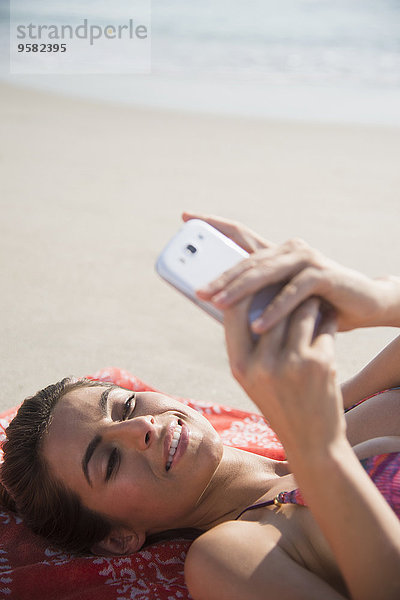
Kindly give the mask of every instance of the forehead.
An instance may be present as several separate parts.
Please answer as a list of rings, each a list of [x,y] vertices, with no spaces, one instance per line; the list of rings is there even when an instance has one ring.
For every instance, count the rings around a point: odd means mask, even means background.
[[[63,449],[67,446],[69,451],[72,451],[75,446],[85,442],[91,434],[91,429],[102,417],[102,411],[100,405],[100,399],[102,395],[108,388],[97,386],[87,387],[79,388],[68,393],[59,400],[54,408],[48,431],[43,440],[43,450],[45,454],[52,452],[56,452],[58,448]]]
[[[131,392],[117,386],[87,386],[70,391],[58,401],[54,408],[47,434],[43,442],[43,447],[45,448],[54,444],[58,445],[82,442],[86,441],[92,434],[95,427],[106,414],[106,405],[111,405]],[[110,400],[106,401],[108,395]]]
[[[87,386],[70,391],[55,404],[47,432],[44,436],[42,442],[42,453],[51,470],[66,483],[72,486],[79,481],[82,475],[81,462],[88,444],[94,436],[99,423],[104,416],[100,400],[103,393],[110,392],[117,398],[125,392],[121,388],[108,386]]]
[[[52,422],[57,421],[60,416],[67,417],[71,419],[81,418],[84,420],[91,420],[97,413],[100,417],[99,411],[100,407],[100,401],[102,394],[110,392],[116,393],[121,388],[113,387],[98,386],[88,387],[87,386],[70,391],[58,401],[54,408]]]

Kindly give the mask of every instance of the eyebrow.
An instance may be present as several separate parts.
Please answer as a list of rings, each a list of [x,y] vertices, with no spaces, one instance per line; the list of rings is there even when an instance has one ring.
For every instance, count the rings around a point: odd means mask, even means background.
[[[98,446],[102,440],[102,435],[96,435],[90,442],[88,445],[82,460],[82,469],[86,479],[89,485],[92,486],[88,471],[88,464],[93,454]],[[99,402],[99,407],[104,417],[107,413],[107,405],[108,397],[110,393],[116,386],[111,386],[104,390],[101,395]]]

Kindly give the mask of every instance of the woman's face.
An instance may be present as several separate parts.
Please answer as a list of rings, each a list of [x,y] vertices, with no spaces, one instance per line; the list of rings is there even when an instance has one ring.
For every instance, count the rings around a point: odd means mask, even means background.
[[[133,392],[117,387],[85,387],[71,392],[61,399],[54,408],[52,421],[43,443],[43,453],[54,475],[78,495],[85,506],[135,529],[140,528],[148,534],[172,528],[189,526],[188,519],[202,494],[212,479],[222,457],[222,444],[219,437],[208,421],[196,411],[167,396],[152,392]]]

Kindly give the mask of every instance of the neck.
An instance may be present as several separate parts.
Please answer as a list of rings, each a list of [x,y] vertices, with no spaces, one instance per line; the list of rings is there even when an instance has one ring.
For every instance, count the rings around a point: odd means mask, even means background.
[[[277,478],[289,473],[287,462],[277,461],[252,453],[230,447],[224,446],[222,459],[213,477],[197,503],[191,517],[189,526],[205,530],[209,529],[222,522],[235,519],[242,510],[268,492]]]

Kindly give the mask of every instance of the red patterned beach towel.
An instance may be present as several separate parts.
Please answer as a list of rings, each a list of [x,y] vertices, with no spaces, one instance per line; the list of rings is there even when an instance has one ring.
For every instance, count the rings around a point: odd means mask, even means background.
[[[32,534],[15,514],[3,510],[0,514],[0,598],[15,598],[19,600],[74,600],[188,600],[189,595],[184,583],[183,570],[184,561],[190,542],[180,539],[155,544],[130,556],[115,558],[106,558],[90,556],[80,557],[65,553],[52,547],[44,540]],[[217,430],[225,444],[277,459],[284,459],[283,448],[262,416],[205,402],[197,402],[177,398],[202,413]],[[109,381],[133,391],[158,391],[121,369],[113,368],[96,372],[91,378]],[[12,409],[0,416],[0,425],[4,429],[16,413],[16,409]],[[4,439],[3,433],[0,440]]]

